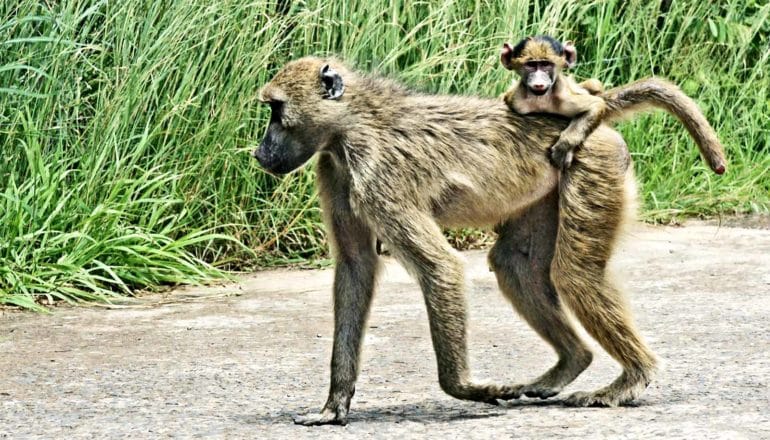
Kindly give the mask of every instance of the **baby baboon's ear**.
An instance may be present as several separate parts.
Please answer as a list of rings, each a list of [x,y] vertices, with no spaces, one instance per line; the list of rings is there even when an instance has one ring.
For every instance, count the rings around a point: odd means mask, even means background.
[[[334,100],[338,99],[343,95],[345,87],[341,76],[327,64],[320,69],[320,78],[325,91],[324,99],[330,99]]]
[[[502,64],[505,68],[509,70],[513,70],[514,68],[512,61],[513,53],[513,49],[509,43],[504,43],[503,47],[500,54],[500,59]]]
[[[564,55],[566,62],[567,67],[572,67],[576,62],[576,48],[572,41],[566,41],[563,45]]]

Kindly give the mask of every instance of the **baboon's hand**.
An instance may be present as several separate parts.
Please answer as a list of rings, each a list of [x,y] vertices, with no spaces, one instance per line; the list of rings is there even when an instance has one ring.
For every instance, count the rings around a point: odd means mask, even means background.
[[[561,140],[560,140],[550,148],[550,158],[553,165],[563,171],[567,169],[571,166],[574,155],[574,147]]]
[[[295,424],[307,426],[334,425],[347,425],[347,410],[339,407],[335,409],[332,409],[327,406],[319,413],[295,416],[293,420]]]

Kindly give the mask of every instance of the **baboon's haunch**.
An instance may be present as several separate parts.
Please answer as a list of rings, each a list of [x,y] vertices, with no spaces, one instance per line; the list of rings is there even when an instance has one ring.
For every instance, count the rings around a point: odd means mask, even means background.
[[[492,403],[525,395],[544,398],[555,395],[589,365],[593,356],[576,333],[562,305],[566,304],[592,336],[623,366],[623,372],[613,383],[597,391],[574,394],[565,400],[571,405],[619,405],[635,400],[652,378],[656,360],[639,336],[619,291],[606,276],[605,267],[635,194],[629,157],[621,136],[603,125],[595,130],[576,154],[573,165],[559,178],[548,160],[548,148],[567,124],[563,119],[546,116],[523,116],[511,111],[501,100],[419,94],[407,90],[394,82],[358,74],[335,60],[304,58],[287,64],[261,91],[261,100],[270,104],[273,113],[264,139],[254,154],[266,170],[279,175],[297,169],[317,152],[317,176],[323,213],[336,261],[334,292],[335,325],[329,396],[321,413],[296,418],[299,424],[345,424],[358,373],[360,349],[378,266],[374,237],[380,237],[417,280],[424,295],[442,390],[458,398]],[[467,359],[466,318],[461,261],[441,234],[441,226],[494,225],[500,237],[488,256],[502,291],[528,323],[556,350],[559,359],[554,367],[529,384],[481,384],[471,381]]]

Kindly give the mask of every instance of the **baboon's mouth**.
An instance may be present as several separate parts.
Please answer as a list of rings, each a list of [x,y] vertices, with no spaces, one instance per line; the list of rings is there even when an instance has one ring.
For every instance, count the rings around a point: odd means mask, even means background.
[[[532,93],[537,96],[541,96],[545,94],[548,90],[548,89],[537,90],[533,89],[532,88]]]

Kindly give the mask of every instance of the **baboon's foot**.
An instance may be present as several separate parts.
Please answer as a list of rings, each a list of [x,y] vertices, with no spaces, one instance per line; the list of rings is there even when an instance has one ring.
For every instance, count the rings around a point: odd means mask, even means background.
[[[577,392],[572,394],[565,400],[565,404],[569,406],[592,407],[615,407],[629,404],[640,396],[651,381],[653,373],[631,373],[623,372],[613,383],[608,386],[593,392]]]
[[[586,350],[578,354],[573,356],[568,359],[560,359],[558,363],[544,374],[532,382],[521,386],[520,390],[521,394],[531,398],[547,399],[559,393],[563,388],[576,379],[578,375],[584,371],[591,363],[593,356],[590,351]]]
[[[295,424],[307,426],[334,425],[347,425],[347,411],[342,412],[340,411],[334,411],[329,409],[325,409],[318,413],[303,415],[296,415],[293,420]]]
[[[295,424],[307,426],[332,425],[346,425],[350,399],[349,398],[338,401],[328,402],[320,413],[316,413],[304,415],[296,415],[293,420]]]
[[[520,385],[505,385],[485,384],[464,383],[446,386],[441,385],[446,393],[458,399],[482,402],[494,405],[499,405],[498,400],[507,400],[516,399],[521,396]]]
[[[554,396],[560,393],[563,387],[554,386],[552,385],[535,381],[533,383],[522,385],[520,389],[522,395],[531,398],[535,398],[546,399]]]

